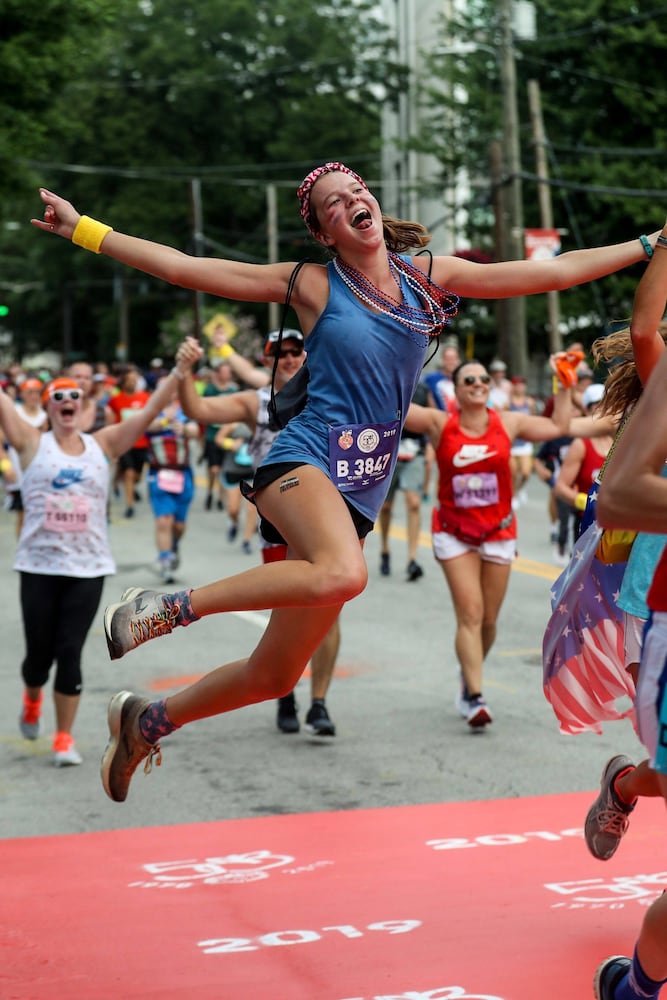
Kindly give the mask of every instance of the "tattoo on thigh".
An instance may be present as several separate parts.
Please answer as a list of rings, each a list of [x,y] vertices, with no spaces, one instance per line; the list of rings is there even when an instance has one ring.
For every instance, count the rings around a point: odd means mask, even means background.
[[[299,480],[297,476],[293,476],[284,480],[280,483],[279,490],[281,493],[299,485]]]

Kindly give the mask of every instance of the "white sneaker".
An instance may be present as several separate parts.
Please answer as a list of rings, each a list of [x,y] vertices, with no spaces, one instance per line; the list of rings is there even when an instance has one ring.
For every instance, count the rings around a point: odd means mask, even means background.
[[[568,565],[569,561],[569,557],[567,553],[561,553],[556,546],[553,551],[553,559],[557,566],[564,567]]]
[[[83,759],[77,749],[74,741],[72,737],[69,733],[57,733],[54,738],[53,745],[53,762],[55,767],[73,766],[80,765]]]
[[[493,718],[489,708],[483,696],[477,696],[468,700],[462,692],[456,697],[456,707],[460,714],[467,722],[470,727],[474,729],[479,729],[484,727],[492,722]]]

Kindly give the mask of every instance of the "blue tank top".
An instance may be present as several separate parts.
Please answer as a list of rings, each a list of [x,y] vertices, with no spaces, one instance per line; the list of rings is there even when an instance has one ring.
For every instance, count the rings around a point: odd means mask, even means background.
[[[330,262],[327,266],[329,282],[329,298],[325,308],[306,340],[310,376],[307,405],[278,436],[262,465],[295,461],[319,467],[330,479],[329,454],[329,428],[343,425],[372,424],[399,420],[401,429],[422,369],[429,340],[426,335],[413,332],[391,317],[370,311],[348,289]],[[384,500],[391,481],[396,456],[384,479],[370,487],[345,493],[345,498],[365,516],[374,521]],[[401,288],[406,301],[416,306],[422,304],[401,275]]]

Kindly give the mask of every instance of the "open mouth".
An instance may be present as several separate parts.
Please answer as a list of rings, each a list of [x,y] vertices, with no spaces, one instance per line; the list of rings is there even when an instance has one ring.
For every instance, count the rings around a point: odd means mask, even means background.
[[[74,415],[76,411],[74,407],[68,406],[62,406],[60,412],[62,417],[69,417]]]
[[[372,222],[371,215],[367,209],[358,209],[352,217],[351,224],[354,229],[367,228]]]

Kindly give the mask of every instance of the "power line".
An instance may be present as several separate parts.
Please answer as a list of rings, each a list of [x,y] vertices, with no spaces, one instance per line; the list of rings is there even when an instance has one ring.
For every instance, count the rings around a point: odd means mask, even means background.
[[[667,13],[667,7],[663,7],[650,11],[646,11],[629,16],[610,21],[595,20],[586,26],[581,28],[546,36],[539,36],[539,43],[567,40],[578,37],[584,37],[592,34],[597,35],[602,31],[610,31],[656,18]]]

